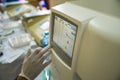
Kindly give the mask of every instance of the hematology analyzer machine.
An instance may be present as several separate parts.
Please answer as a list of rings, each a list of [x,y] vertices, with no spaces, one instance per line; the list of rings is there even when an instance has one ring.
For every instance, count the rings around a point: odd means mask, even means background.
[[[120,30],[120,19],[113,16],[108,16],[115,13],[110,12],[112,13],[108,15],[99,12],[82,6],[82,7],[72,3],[73,2],[66,2],[66,3],[56,6],[51,9],[50,32],[50,44],[52,47],[52,59],[53,61],[51,65],[51,70],[54,80],[119,80],[120,78],[120,61]]]
[[[87,10],[84,10],[84,8],[82,8],[76,5],[70,3],[66,3],[52,8],[50,24],[50,43],[52,47],[52,53],[53,53],[52,57],[53,63],[51,65],[51,69],[54,80],[72,80],[73,75],[75,67],[78,54],[80,47],[80,41],[83,33],[86,26],[90,19],[91,20],[95,15],[91,12],[89,10],[89,14]],[[80,11],[79,13],[77,12]]]

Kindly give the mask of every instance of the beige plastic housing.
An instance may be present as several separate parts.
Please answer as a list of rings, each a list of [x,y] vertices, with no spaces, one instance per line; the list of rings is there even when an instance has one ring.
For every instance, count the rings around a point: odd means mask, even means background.
[[[73,53],[72,64],[70,68],[56,53],[53,47],[52,52],[52,57],[53,61],[51,65],[51,69],[54,80],[119,80],[120,78],[120,20],[118,16],[119,16],[117,12],[119,12],[119,8],[118,10],[119,5],[113,5],[113,8],[115,8],[114,12],[112,14],[112,11],[108,10],[106,11],[102,10],[103,8],[101,10],[97,9],[100,8],[100,5],[94,9],[92,9],[91,5],[89,9],[89,4],[88,7],[82,6],[79,5],[83,3],[81,3],[72,1],[57,6],[52,8],[51,13],[50,32],[54,31],[53,30],[53,14],[55,13],[69,20],[78,26],[77,34],[75,42],[75,44]],[[50,43],[52,40],[52,34],[50,34]],[[78,76],[75,79],[74,76],[76,76],[76,72]],[[87,4],[87,2],[86,2],[82,5]],[[111,2],[113,1],[111,0],[110,0]],[[54,46],[52,45],[51,45],[52,47]],[[104,0],[106,1],[108,0]]]
[[[115,18],[106,16],[101,16],[100,14],[100,16],[95,18],[90,21],[84,33],[81,44],[78,60],[77,65],[76,71],[79,76],[81,79],[82,80],[120,80],[120,19]]]
[[[44,14],[46,15],[40,15],[29,17],[25,17],[24,15],[23,24],[24,26],[27,31],[34,37],[36,41],[39,46],[43,46],[42,41],[41,41],[44,36],[45,31],[48,31],[49,29],[49,27],[45,29],[42,29],[41,27],[45,22],[49,21],[49,14]],[[42,12],[41,11],[41,13],[42,13]]]
[[[53,32],[53,28],[54,16],[53,18],[54,13],[59,15],[77,25],[77,32],[74,48],[73,54],[71,67],[68,66],[56,53],[54,49],[55,48],[52,48],[52,59],[51,70],[54,80],[72,80],[73,75],[75,67],[76,67],[76,63],[78,55],[79,48],[82,35],[86,26],[90,19],[91,20],[94,16],[95,18],[95,13],[90,11],[91,10],[88,10],[84,8],[78,6],[70,3],[66,3],[62,4],[52,8],[51,11],[50,28],[50,42],[51,44],[53,34],[51,32]],[[50,45],[53,47],[54,47],[52,44]]]
[[[33,6],[29,4],[18,4],[9,6],[6,7],[7,11],[7,12],[10,18],[16,18],[22,15],[22,14],[34,11],[36,11],[36,8]]]

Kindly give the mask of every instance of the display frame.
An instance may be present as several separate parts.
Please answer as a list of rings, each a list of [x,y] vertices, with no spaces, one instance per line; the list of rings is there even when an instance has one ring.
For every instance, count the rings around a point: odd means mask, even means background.
[[[51,12],[52,16],[51,25],[52,23],[51,28],[52,26],[51,34],[51,38],[50,42],[52,47],[56,53],[60,58],[64,63],[65,61],[65,65],[66,63],[70,68],[72,65],[72,61],[74,53],[74,49],[77,35],[78,27],[79,26],[65,17],[62,16],[62,15],[52,12],[52,14]],[[76,35],[74,41],[73,49],[72,53],[72,57],[70,58],[65,51],[64,51],[54,42],[53,37],[54,32],[54,28],[55,22],[54,24],[55,20],[54,22],[55,16],[55,15],[60,18],[68,22],[76,27],[76,34],[75,32]]]

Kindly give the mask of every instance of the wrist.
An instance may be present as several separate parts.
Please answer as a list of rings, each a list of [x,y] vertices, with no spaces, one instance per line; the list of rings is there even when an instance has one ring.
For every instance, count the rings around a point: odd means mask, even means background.
[[[18,75],[25,78],[28,80],[32,80],[24,74],[23,71]]]
[[[25,77],[19,76],[14,80],[27,80]]]

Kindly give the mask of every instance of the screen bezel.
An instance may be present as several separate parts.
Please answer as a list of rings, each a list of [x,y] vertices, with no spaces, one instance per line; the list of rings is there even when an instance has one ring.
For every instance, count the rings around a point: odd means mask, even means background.
[[[70,68],[72,64],[72,62],[73,56],[75,44],[77,34],[78,26],[74,23],[66,18],[60,15],[53,12],[51,13],[52,15],[52,24],[51,22],[52,26],[51,24],[52,29],[51,34],[51,45],[53,49],[54,49],[56,53],[60,58],[61,60],[62,58],[62,62],[63,60]],[[76,27],[76,34],[73,48],[72,54],[72,58],[71,58],[66,54],[68,53],[66,53],[53,41],[54,27],[54,21],[55,15],[64,20],[70,23]]]

